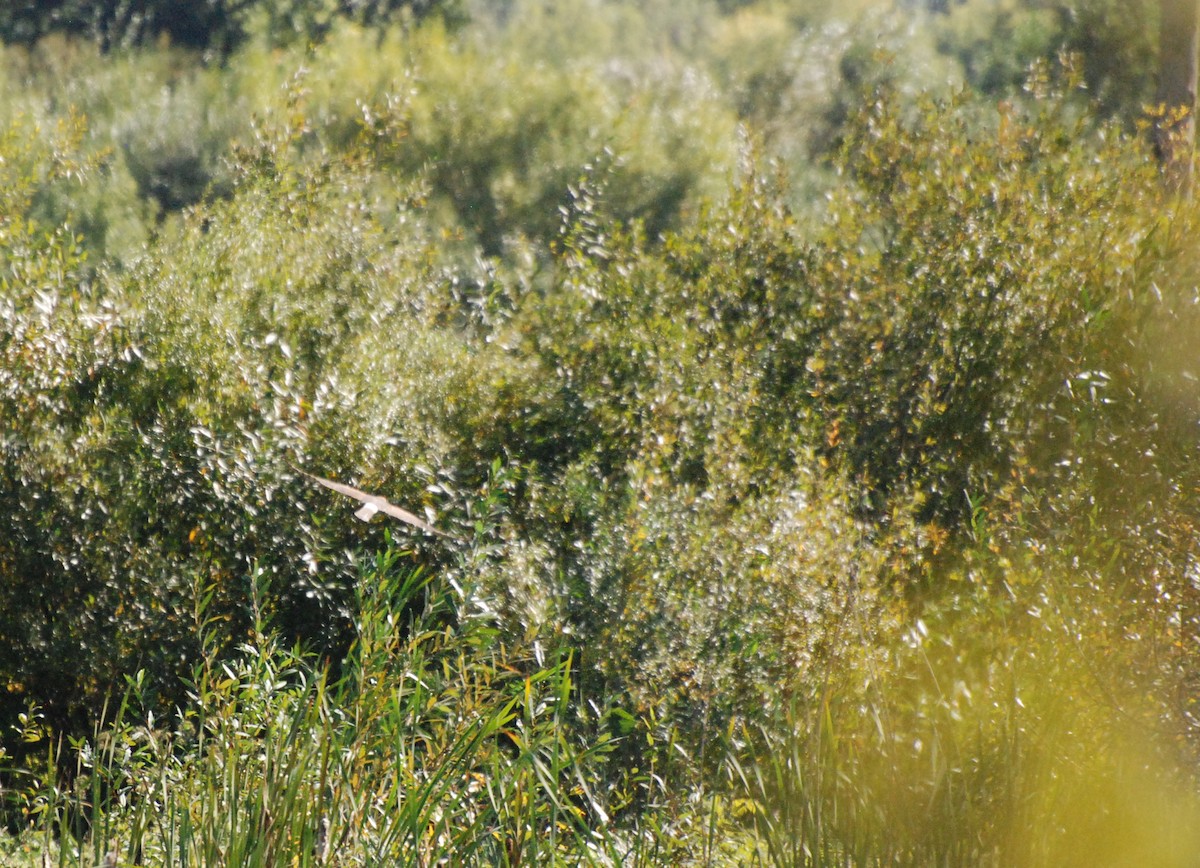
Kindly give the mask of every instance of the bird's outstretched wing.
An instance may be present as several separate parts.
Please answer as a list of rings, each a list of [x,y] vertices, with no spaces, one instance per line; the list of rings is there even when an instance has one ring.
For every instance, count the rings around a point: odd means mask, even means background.
[[[358,501],[364,505],[355,512],[356,517],[363,521],[370,521],[378,511],[398,519],[420,530],[451,540],[462,541],[460,538],[437,528],[413,513],[391,503],[381,496],[373,495],[348,485],[314,475],[303,471],[299,471],[306,476],[324,487]]]

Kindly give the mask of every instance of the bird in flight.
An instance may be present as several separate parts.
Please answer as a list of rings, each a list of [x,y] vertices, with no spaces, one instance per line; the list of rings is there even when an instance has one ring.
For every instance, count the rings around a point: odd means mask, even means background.
[[[354,514],[359,519],[365,522],[370,521],[376,513],[383,513],[398,519],[422,531],[448,539],[462,542],[462,538],[441,530],[411,512],[393,504],[381,496],[371,494],[348,485],[314,475],[303,471],[299,472],[326,488],[364,504]]]

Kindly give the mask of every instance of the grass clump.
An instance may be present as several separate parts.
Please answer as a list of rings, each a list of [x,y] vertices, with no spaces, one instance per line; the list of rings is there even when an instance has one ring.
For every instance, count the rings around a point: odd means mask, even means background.
[[[600,717],[580,717],[598,706],[579,696],[570,655],[541,647],[511,648],[498,644],[488,619],[465,612],[459,591],[403,564],[406,555],[392,549],[364,568],[357,586],[355,639],[347,658],[332,665],[284,647],[262,622],[232,656],[211,648],[189,679],[187,700],[172,720],[146,713],[141,676],[135,676],[112,720],[69,750],[75,773],[66,789],[50,779],[27,781],[19,793],[28,815],[44,829],[46,850],[62,865],[95,865],[110,852],[120,860],[167,864],[430,864],[446,859],[490,864],[615,863],[630,855],[631,836],[610,819],[611,796],[599,787],[596,772],[612,749],[613,735]]]

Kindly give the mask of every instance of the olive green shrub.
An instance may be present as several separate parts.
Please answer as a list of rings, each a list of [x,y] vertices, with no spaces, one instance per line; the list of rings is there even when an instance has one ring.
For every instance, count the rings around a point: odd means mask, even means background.
[[[1184,782],[1194,754],[1196,404],[1189,384],[1196,368],[1193,234],[1194,206],[1164,194],[1142,141],[1090,126],[1079,104],[1035,77],[1031,103],[999,104],[990,124],[970,100],[900,111],[895,99],[869,106],[852,132],[842,166],[849,182],[831,204],[829,230],[812,245],[806,273],[822,322],[804,365],[809,418],[825,428],[815,445],[827,461],[851,469],[873,527],[895,529],[901,512],[919,519],[915,531],[894,540],[902,566],[910,632],[882,666],[872,660],[820,697],[808,697],[740,742],[729,769],[752,803],[747,809],[774,864],[1084,864],[1113,858],[1179,864],[1196,844],[1187,832],[1197,809]]]
[[[1099,314],[1127,294],[1144,290],[1136,281],[1142,244],[1154,215],[1144,202],[1156,187],[1142,157],[1119,137],[1091,132],[1064,95],[1024,104],[1001,103],[991,118],[979,119],[968,106],[926,104],[912,120],[886,99],[869,104],[844,149],[843,170],[850,182],[835,200],[821,252],[811,271],[829,325],[805,368],[814,376],[813,395],[825,420],[828,452],[846,457],[877,507],[897,488],[909,488],[923,518],[946,518],[967,510],[967,497],[999,489],[1022,457],[1032,453],[1053,417],[1048,408],[1066,380],[1087,372],[1086,351],[1099,338]]]
[[[826,673],[871,655],[896,626],[904,605],[892,593],[891,543],[858,521],[851,488],[819,460],[812,445],[822,432],[805,385],[814,382],[804,366],[820,338],[823,323],[808,273],[812,255],[769,181],[753,176],[689,230],[669,234],[657,246],[605,220],[603,194],[590,182],[579,186],[573,227],[561,241],[560,276],[554,289],[529,298],[512,322],[557,388],[558,438],[552,456],[538,460],[543,479],[527,485],[527,509],[539,514],[541,547],[523,551],[522,569],[539,568],[553,592],[547,606],[583,650],[584,669],[642,714],[653,711],[680,722],[701,751],[709,733],[742,716],[758,717],[780,700],[780,688],[802,694]]]
[[[5,165],[22,173],[10,213],[37,214],[49,226],[65,219],[89,233],[83,241],[30,224],[12,243],[11,368],[4,495],[14,530],[5,536],[5,584],[11,599],[2,665],[11,709],[36,700],[54,727],[76,732],[133,666],[168,704],[178,689],[177,675],[197,653],[196,603],[207,598],[231,640],[247,625],[245,578],[257,569],[273,578],[280,629],[336,656],[347,641],[348,550],[380,537],[349,519],[349,508],[299,475],[301,469],[355,482],[415,509],[437,511],[464,537],[476,533],[477,500],[496,458],[537,463],[574,437],[559,426],[571,416],[551,377],[498,332],[527,290],[501,285],[501,277],[529,270],[450,258],[433,246],[441,222],[418,206],[426,194],[395,165],[412,114],[404,104],[391,114],[385,100],[363,120],[364,141],[346,131],[326,150],[305,110],[321,110],[319,87],[309,98],[292,86],[266,98],[260,124],[234,119],[242,92],[252,101],[263,95],[247,83],[261,67],[186,69],[178,52],[134,54],[106,61],[102,76],[83,76],[93,50],[59,56],[48,46],[7,57],[17,71],[43,66],[68,100],[96,113],[86,138],[75,147],[90,170],[85,184],[52,146]],[[678,159],[685,123],[631,167],[652,179],[622,213],[636,213],[667,194],[660,218],[669,221],[691,180],[671,181],[672,173],[709,173],[702,151],[693,162]],[[565,149],[540,197],[550,216],[522,205],[552,235],[562,218],[557,206],[594,148],[603,155],[605,139],[560,146],[548,132],[547,147]],[[195,183],[163,204],[151,204],[156,183],[181,184],[171,155],[182,153],[199,167]],[[427,64],[451,75],[445,32],[432,28],[423,37]],[[41,124],[53,129],[63,105],[35,88],[26,95]],[[162,110],[156,117],[133,111],[114,97],[125,91]],[[644,135],[657,134],[665,103],[636,119]],[[415,540],[418,560],[444,563],[446,550]],[[512,526],[537,531],[537,515],[517,506]],[[560,103],[573,105],[572,87],[564,87]],[[607,109],[599,98],[585,112]]]
[[[1051,479],[1061,480],[1064,492],[1095,492],[1094,480],[1060,470],[1088,446],[1070,440],[1059,422],[1112,426],[1142,445],[1155,420],[1104,401],[1078,401],[1078,390],[1121,345],[1153,296],[1150,277],[1174,256],[1149,245],[1158,223],[1156,181],[1135,141],[1085,123],[1070,89],[1056,94],[1042,78],[1025,101],[982,112],[965,98],[910,108],[885,89],[850,128],[841,167],[847,183],[830,201],[827,226],[807,241],[768,180],[752,176],[724,203],[657,245],[605,221],[600,190],[583,185],[575,228],[563,238],[559,283],[514,320],[546,371],[556,376],[570,439],[558,441],[555,455],[571,457],[544,508],[561,519],[563,597],[617,602],[593,612],[577,605],[567,621],[588,636],[627,631],[634,658],[617,666],[627,679],[660,652],[665,660],[691,659],[680,649],[701,611],[732,613],[748,637],[756,615],[715,592],[762,580],[748,554],[726,571],[717,555],[727,534],[751,553],[771,527],[741,524],[759,511],[778,511],[792,493],[827,484],[843,493],[819,524],[866,522],[858,559],[830,552],[813,572],[856,586],[866,612],[883,589],[903,586],[902,599],[925,587],[949,538],[989,544],[989,533],[1024,532],[1064,506],[1042,498]],[[778,581],[802,597],[808,584],[802,570]],[[692,550],[703,552],[696,573],[677,572]],[[989,515],[1009,516],[992,532]],[[740,635],[727,624],[712,635]],[[644,679],[662,688],[661,671]],[[1121,376],[1141,376],[1129,362]]]
[[[503,428],[486,408],[502,389],[519,390],[526,377],[497,351],[461,332],[448,279],[436,272],[415,216],[406,235],[383,234],[371,203],[369,170],[340,160],[313,168],[291,162],[286,138],[247,157],[237,192],[166,228],[142,257],[123,271],[84,272],[74,238],[14,221],[8,243],[5,348],[5,480],[4,591],[8,595],[2,664],[10,701],[38,700],[54,726],[77,727],[131,667],[145,669],[148,686],[169,693],[196,652],[196,605],[205,598],[231,640],[246,625],[246,577],[256,569],[273,578],[280,629],[336,656],[347,639],[348,551],[366,543],[371,532],[351,520],[349,509],[299,474],[303,470],[361,483],[416,509],[466,510],[502,446]],[[13,214],[33,191],[37,176],[13,179]],[[426,490],[446,475],[457,480],[456,501]],[[417,543],[432,563],[446,552]]]
[[[35,193],[44,182],[86,175],[93,166],[79,154],[80,128],[64,124],[50,136],[38,136],[31,125],[8,125],[0,139],[0,199],[5,217],[0,232],[3,330],[0,339],[0,415],[5,420],[0,436],[0,459],[3,463],[3,509],[8,527],[0,544],[4,605],[5,711],[23,703],[27,689],[39,696],[39,681],[49,688],[42,695],[62,714],[71,706],[68,687],[90,682],[97,676],[69,649],[81,635],[99,628],[88,609],[80,549],[68,541],[73,530],[101,525],[103,513],[77,506],[76,497],[90,482],[73,476],[66,457],[87,435],[89,410],[107,370],[121,365],[116,312],[104,305],[86,278],[88,269],[77,238],[64,229],[44,229],[30,219]],[[55,519],[58,508],[66,510],[65,525]],[[74,605],[64,605],[66,596],[77,593]]]

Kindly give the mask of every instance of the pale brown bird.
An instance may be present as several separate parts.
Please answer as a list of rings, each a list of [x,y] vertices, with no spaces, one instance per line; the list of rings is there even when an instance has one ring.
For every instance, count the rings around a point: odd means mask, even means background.
[[[383,513],[398,519],[422,531],[448,539],[462,542],[462,538],[439,529],[411,512],[391,503],[381,496],[371,494],[348,485],[314,475],[300,470],[303,474],[324,487],[358,501],[364,505],[355,512],[356,517],[365,522],[370,521],[376,513]]]

